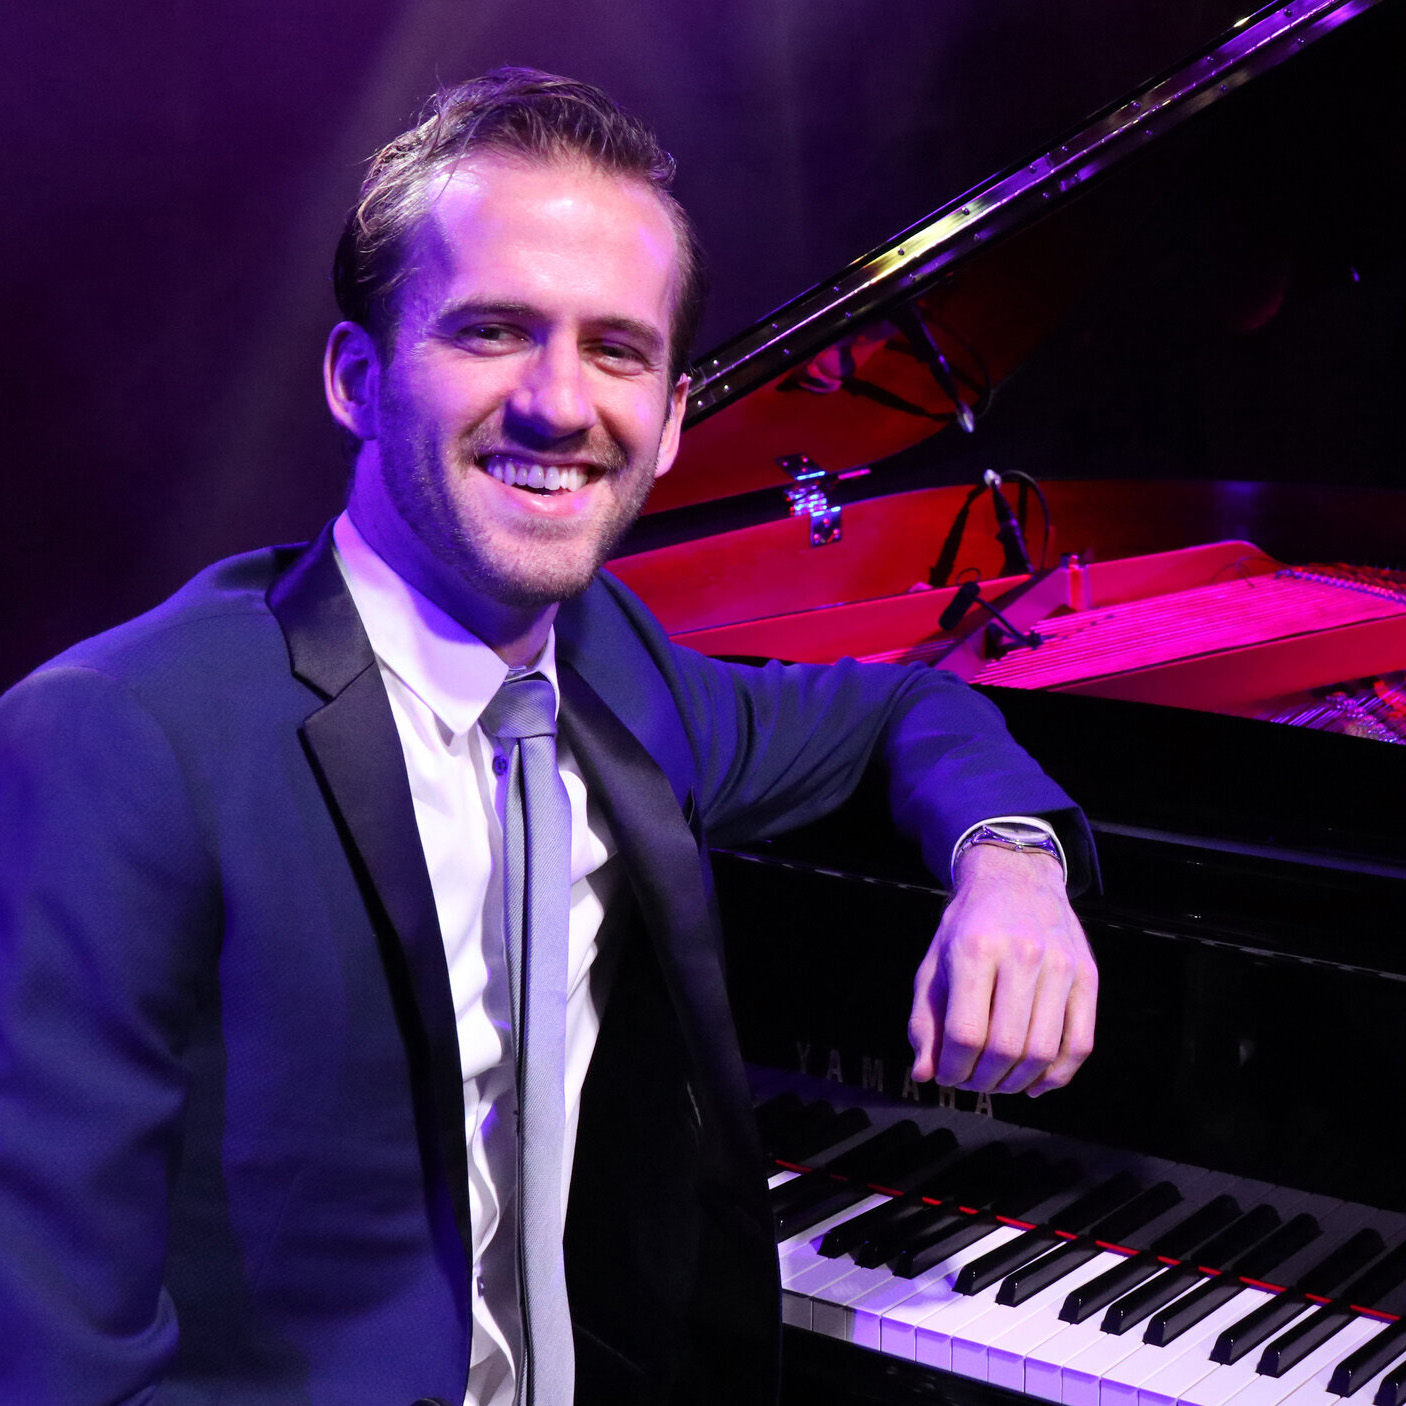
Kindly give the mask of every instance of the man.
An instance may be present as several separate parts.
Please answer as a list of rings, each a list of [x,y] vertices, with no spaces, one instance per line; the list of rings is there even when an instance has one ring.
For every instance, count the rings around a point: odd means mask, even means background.
[[[311,548],[254,553],[213,567],[148,616],[68,651],[0,702],[0,1399],[40,1403],[509,1403],[587,1402],[766,1402],[775,1391],[776,1270],[742,1074],[726,1011],[704,839],[755,838],[817,817],[844,799],[873,755],[890,768],[895,814],[944,878],[958,850],[954,896],[914,987],[915,1076],[981,1089],[1044,1091],[1067,1081],[1091,1044],[1095,977],[1051,840],[1004,840],[981,823],[1046,817],[1080,870],[1090,863],[1082,821],[976,696],[932,670],[725,666],[671,647],[642,606],[598,569],[676,454],[687,384],[682,370],[698,302],[697,252],[655,140],[593,88],[529,71],[504,69],[440,97],[434,115],[376,158],[337,257],[342,321],[329,339],[324,375],[331,413],[356,447],[348,511]],[[497,721],[498,698],[526,682],[560,712],[553,774],[571,818],[557,1014],[535,1025],[525,963],[510,960],[532,902],[534,790]],[[544,1181],[540,1157],[518,1162],[538,1028],[563,1040],[555,1105],[566,1126]],[[560,1221],[569,1191],[564,1237],[571,1324],[554,1339],[541,1287],[561,1266]],[[555,1217],[543,1278],[538,1195]],[[526,844],[528,896],[503,884]],[[527,1071],[514,1067],[519,1021],[527,1022]]]

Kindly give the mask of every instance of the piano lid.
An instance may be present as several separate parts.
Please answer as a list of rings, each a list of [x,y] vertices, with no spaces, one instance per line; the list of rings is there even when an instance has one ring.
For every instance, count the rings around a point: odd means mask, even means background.
[[[650,515],[791,483],[778,458],[809,452],[830,472],[844,472],[894,455],[949,427],[959,415],[979,414],[990,394],[1060,324],[1127,226],[1128,187],[1146,206],[1165,177],[1134,158],[1161,145],[1162,137],[1375,6],[1382,0],[1301,0],[1260,10],[1153,82],[1097,114],[1058,143],[975,187],[710,353],[695,366],[679,463],[656,486],[646,512]],[[1115,169],[1128,172],[1119,184],[1117,215],[1105,178]]]

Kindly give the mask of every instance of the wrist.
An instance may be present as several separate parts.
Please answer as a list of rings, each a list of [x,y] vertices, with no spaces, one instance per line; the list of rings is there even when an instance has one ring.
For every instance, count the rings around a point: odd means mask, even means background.
[[[1069,869],[1064,861],[1063,847],[1047,824],[1013,815],[1002,815],[975,825],[960,838],[952,852],[952,872],[954,876],[965,857],[983,851],[998,851],[1029,858],[1051,859],[1058,865],[1062,876],[1069,877]]]

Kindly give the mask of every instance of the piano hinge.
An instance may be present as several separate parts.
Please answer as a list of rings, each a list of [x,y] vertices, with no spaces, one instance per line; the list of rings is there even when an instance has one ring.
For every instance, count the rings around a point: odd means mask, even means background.
[[[835,478],[804,454],[780,456],[776,463],[795,480],[795,486],[784,490],[792,516],[808,516],[810,520],[810,546],[817,547],[832,544],[842,539],[842,510],[840,505],[830,505],[826,488]]]

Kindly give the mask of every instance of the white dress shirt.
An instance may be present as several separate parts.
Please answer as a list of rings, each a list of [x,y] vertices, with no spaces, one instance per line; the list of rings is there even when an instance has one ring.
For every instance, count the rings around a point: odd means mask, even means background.
[[[504,952],[501,853],[506,781],[493,771],[494,746],[477,725],[481,714],[510,671],[492,650],[403,580],[372,550],[344,512],[333,527],[339,565],[378,662],[402,747],[419,833],[444,943],[456,1018],[465,1106],[474,1276],[472,1354],[466,1406],[512,1406],[515,1346],[519,1331],[514,1242],[516,1141],[510,1002]],[[562,1207],[566,1207],[582,1086],[597,1036],[610,961],[598,960],[597,933],[619,876],[613,840],[599,812],[589,806],[584,783],[568,746],[558,738],[558,763],[571,805],[572,837],[566,1063],[566,1151],[562,1173]],[[553,634],[532,666],[557,689]]]

